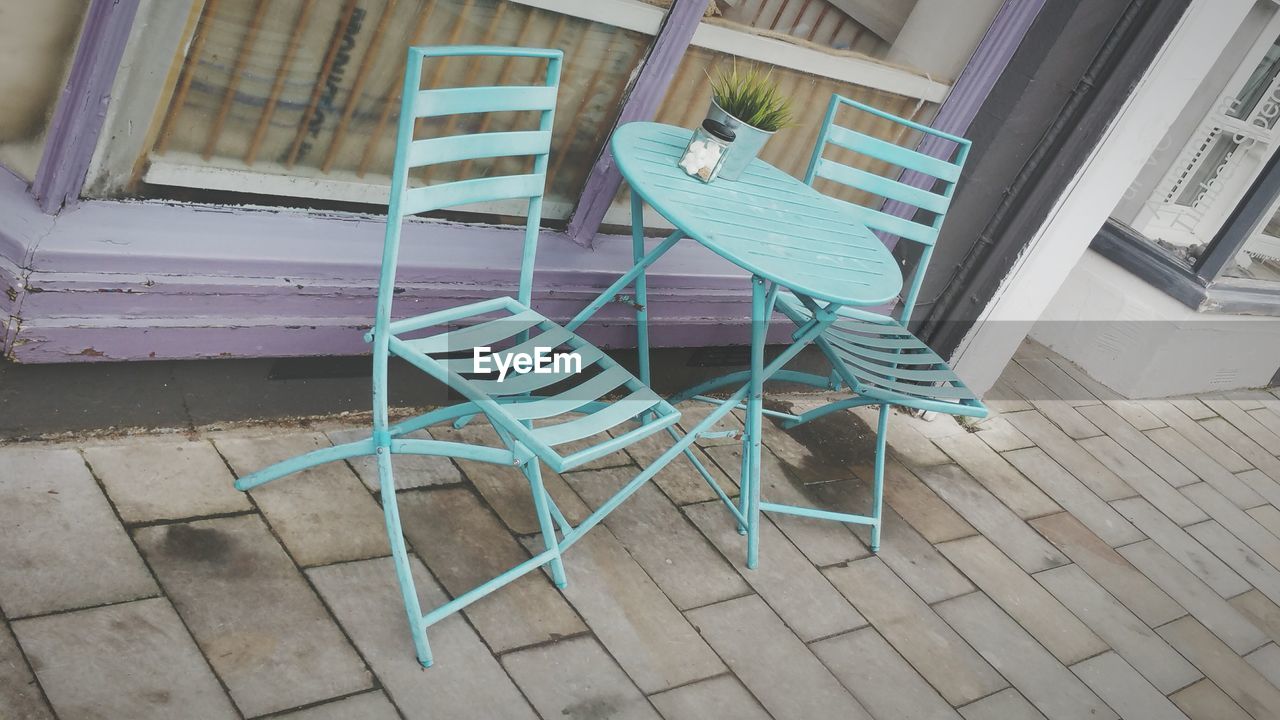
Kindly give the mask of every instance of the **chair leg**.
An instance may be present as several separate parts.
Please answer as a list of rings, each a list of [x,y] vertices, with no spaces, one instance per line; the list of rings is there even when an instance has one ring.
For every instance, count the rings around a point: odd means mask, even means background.
[[[426,633],[424,620],[411,572],[411,568],[400,523],[389,445],[379,445],[376,450],[379,474],[380,490],[387,530],[398,582],[400,587],[418,660],[423,667],[431,667],[433,660]]]
[[[549,508],[549,500],[542,481],[539,462],[535,458],[525,464],[523,471],[529,481],[536,513],[543,538],[545,550],[554,552],[550,562],[552,578],[557,588],[565,588],[567,583],[559,548],[559,543]]]
[[[878,416],[874,465],[873,496],[873,506],[871,516],[875,521],[870,530],[871,548],[872,553],[878,552],[880,546],[881,532],[885,456],[887,433],[887,425],[891,407],[887,404],[881,404]]]

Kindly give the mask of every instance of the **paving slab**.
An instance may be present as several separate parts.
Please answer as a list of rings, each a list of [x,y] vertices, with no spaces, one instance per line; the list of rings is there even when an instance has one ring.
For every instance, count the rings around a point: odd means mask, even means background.
[[[812,651],[870,713],[878,720],[960,720],[959,715],[917,671],[893,649],[873,627],[858,630],[811,644]]]
[[[1144,623],[1086,574],[1079,566],[1071,565],[1045,571],[1036,575],[1036,579],[1050,591],[1073,613],[1082,620],[1113,649],[1162,693],[1171,693],[1199,679],[1202,675]]]
[[[685,511],[689,518],[729,561],[743,578],[805,642],[833,635],[863,626],[867,622],[773,524],[769,517],[762,518],[760,526],[759,563],[755,570],[745,569],[745,537],[737,534],[736,523],[719,502],[686,506]]]
[[[456,597],[528,559],[530,554],[468,488],[443,488],[435,490],[418,490],[398,493],[403,532],[418,556],[452,596]],[[469,606],[464,611],[480,635],[495,653],[584,632],[588,629],[544,574],[531,572]]]
[[[931,544],[975,535],[977,531],[966,520],[908,469],[896,460],[890,459],[885,466],[884,498],[886,503],[896,511],[923,537]]]
[[[155,598],[17,621],[12,626],[52,706],[61,718],[128,718],[132,720],[182,718],[239,718],[236,711],[167,599]]]
[[[40,688],[7,623],[0,621],[0,717],[27,720],[52,720],[54,716],[46,701]]]
[[[1041,413],[1073,438],[1078,439],[1100,435],[1101,431],[1084,417],[1080,413],[1077,409],[1060,400],[1043,384],[1023,368],[1011,362],[1002,376],[1011,387],[1034,405],[1035,412]],[[1017,413],[1005,413],[1006,417]]]
[[[536,720],[537,716],[501,666],[460,614],[452,614],[429,628],[427,636],[436,660],[431,668],[423,669],[416,658],[391,557],[312,568],[306,573],[381,682],[383,690],[406,718],[428,720],[439,718],[487,720]],[[448,599],[415,556],[410,558],[411,570],[424,610],[441,604]]]
[[[930,437],[921,433],[915,424],[898,421],[901,414],[896,412],[890,419],[888,425],[888,435],[886,442],[892,454],[897,456],[900,461],[911,467],[921,467],[951,462],[950,458],[936,446]],[[871,407],[851,408],[850,413],[857,417],[869,428],[868,432],[873,433],[878,421],[878,409]]]
[[[1110,407],[1093,406],[1080,409],[1086,416],[1104,430],[1107,435],[1140,460],[1172,486],[1178,487],[1198,481],[1199,476],[1144,433],[1129,423]],[[1163,427],[1163,422],[1156,426]]]
[[[877,555],[928,604],[969,592],[974,586],[928,541],[923,537],[890,506],[883,508],[881,546]],[[818,507],[855,514],[865,513],[872,503],[872,490],[869,484],[841,482],[811,486],[811,491],[818,500]],[[866,547],[870,545],[870,527],[865,525],[848,526]]]
[[[1202,523],[1188,527],[1186,531],[1217,556],[1222,559],[1249,583],[1275,601],[1280,601],[1280,572],[1255,552],[1245,543],[1229,532],[1215,521],[1209,520]]]
[[[1123,479],[1144,498],[1178,525],[1183,526],[1207,519],[1207,515],[1171,485],[1108,435],[1079,441],[1081,445]]]
[[[1274,643],[1269,643],[1245,656],[1245,660],[1274,686],[1280,689],[1280,648]]]
[[[254,509],[246,495],[234,489],[234,478],[213,446],[208,441],[190,441],[178,438],[158,438],[145,441],[135,439],[119,444],[85,447],[84,456],[103,485],[124,522],[131,523],[188,518],[198,516],[248,511]]]
[[[1026,571],[1033,572],[1068,563],[1067,558],[955,464],[929,468],[920,469],[918,473],[923,481],[985,536],[1005,552]]]
[[[518,468],[464,460],[457,460],[457,464],[485,500],[512,531],[523,536],[539,532],[539,527],[527,478]],[[590,514],[590,510],[567,485],[559,474],[553,472],[543,466],[541,476],[544,486],[566,518],[573,524],[579,523]],[[446,427],[434,430],[434,437],[443,440],[496,447],[501,445],[492,429],[484,423],[474,422],[459,430]]]
[[[976,424],[977,430],[975,434],[994,450],[1000,452],[1034,446],[1032,441],[1015,428],[1002,415],[992,415]]]
[[[677,608],[684,610],[743,595],[751,590],[732,567],[666,496],[653,484],[647,483],[604,519],[604,523]],[[629,467],[570,473],[565,477],[571,486],[589,505],[598,507],[630,480],[634,474]]]
[[[869,620],[874,628],[922,675],[953,705],[962,705],[1001,689],[1008,684],[993,669],[877,558],[869,558],[843,567],[830,568],[826,571],[829,578]]]
[[[718,497],[686,455],[682,453],[655,475],[654,482],[677,506],[710,500]],[[658,432],[626,447],[626,453],[639,468],[647,468],[677,442],[667,432]],[[737,491],[736,481],[719,469],[707,455],[702,447],[695,443],[691,451],[698,461],[713,477],[726,494],[735,495]],[[634,424],[628,423],[614,429],[610,434],[619,435],[633,428]],[[692,405],[702,403],[686,403],[682,408]],[[737,429],[741,432],[741,424],[737,422]],[[740,438],[734,438],[731,442],[740,442]]]
[[[766,712],[736,677],[726,674],[653,695],[649,699],[665,720],[703,720],[716,717],[734,718],[734,720],[771,720]]]
[[[368,491],[344,463],[336,462],[319,466],[279,479],[250,491],[253,498],[294,559],[301,565],[306,566],[373,557],[389,553],[382,511]],[[242,476],[272,464],[306,452],[331,445],[321,433],[302,433],[216,438],[215,444],[237,475]]]
[[[696,442],[699,446],[706,447],[718,445],[727,445],[740,444],[744,428],[741,416],[741,411],[735,410],[724,416],[712,426],[707,432],[712,433],[733,432],[733,436],[713,437],[700,437]],[[681,431],[685,433],[690,431],[707,417],[717,407],[713,404],[699,401],[688,401],[677,406],[681,413],[679,424]]]
[[[984,396],[983,400],[990,410],[999,413],[1005,413],[1033,409],[1032,405],[1024,399],[1001,378]]]
[[[1226,421],[1245,434],[1273,455],[1280,455],[1280,435],[1270,429],[1237,403],[1227,399],[1205,398],[1204,403],[1212,409]]]
[[[1201,450],[1192,445],[1176,431],[1170,428],[1163,428],[1147,432],[1149,437],[1196,475],[1220,491],[1239,507],[1246,509],[1264,503],[1263,498],[1227,469]]]
[[[1088,452],[1073,438],[1050,422],[1043,414],[1032,412],[1008,414],[1008,420],[1072,475],[1104,500],[1110,501],[1135,495],[1135,491],[1125,482]]]
[[[647,694],[668,689],[725,672],[725,667],[671,602],[607,528],[597,527],[587,534],[565,554],[566,573],[569,577],[569,585],[562,591],[591,629],[635,683]],[[541,544],[534,538],[525,538],[526,545]]]
[[[1280,538],[1270,532],[1245,512],[1241,510],[1220,493],[1205,483],[1184,487],[1182,492],[1228,530],[1246,543],[1259,555],[1276,567],[1280,569]]]
[[[1186,611],[1166,593],[1119,554],[1067,512],[1033,521],[1033,525],[1094,579],[1147,624],[1154,627],[1184,615]]]
[[[953,458],[968,473],[1020,517],[1026,519],[1053,513],[1062,509],[1052,499],[981,439],[971,434],[939,438],[936,443]]]
[[[1161,635],[1247,712],[1257,718],[1269,718],[1280,717],[1280,690],[1271,684],[1248,663],[1207,628],[1191,617],[1186,617],[1157,629]]]
[[[1274,480],[1280,481],[1280,459],[1230,422],[1220,418],[1216,418],[1200,422],[1203,427],[1242,457],[1255,468],[1262,471]]]
[[[1038,583],[983,537],[974,537],[942,544],[938,548],[984,592],[1017,621],[1063,663],[1069,665],[1108,649],[1101,639]]]
[[[821,567],[867,556],[869,551],[844,524],[794,515],[770,514],[771,520],[813,564]],[[821,500],[807,491],[802,478],[798,476],[766,447],[762,453],[761,472],[761,499],[766,502],[813,507],[821,507]],[[736,472],[741,466],[741,447],[725,445],[711,448],[707,451],[726,472]],[[844,486],[849,485],[845,477],[831,481]],[[859,514],[866,514],[870,507],[862,507]]]
[[[1244,654],[1264,644],[1266,638],[1260,630],[1218,595],[1207,585],[1151,540],[1147,540],[1121,549],[1121,554],[1155,582],[1184,607],[1200,622],[1210,629],[1237,653]]]
[[[258,516],[246,515],[140,528],[134,532],[137,542],[186,625],[243,712],[250,716],[288,709],[369,688],[372,683],[371,675],[308,584]]]
[[[1069,718],[1112,719],[1118,717],[1093,692],[982,593],[974,593],[937,604],[936,611],[1016,688],[1050,720],[1061,720]]]
[[[1257,590],[1252,590],[1227,601],[1254,625],[1265,633],[1272,641],[1280,643],[1280,606]]]
[[[1167,424],[1171,430],[1182,436],[1187,443],[1196,448],[1230,471],[1235,472],[1247,470],[1250,466],[1248,462],[1196,422],[1197,419],[1205,419],[1217,415],[1205,407],[1205,413],[1194,413],[1197,417],[1193,418],[1184,412],[1184,408],[1197,406],[1204,407],[1200,402],[1190,399],[1176,407],[1171,401],[1151,400],[1144,402],[1145,406]]]
[[[311,707],[307,709],[276,716],[280,720],[350,720],[358,718],[360,720],[397,720],[401,717],[382,691],[372,691]]]
[[[1114,652],[1107,652],[1072,666],[1071,670],[1079,678],[1125,720],[1186,720],[1186,716],[1157,689]]]
[[[1266,408],[1248,411],[1249,416],[1258,422],[1274,434],[1280,435],[1280,413]]]
[[[580,637],[509,653],[502,658],[502,664],[543,718],[617,718],[621,720],[658,720],[658,714],[643,695],[594,638]]]
[[[1039,448],[1028,448],[1006,453],[1007,460],[1029,477],[1064,509],[1079,519],[1099,537],[1114,547],[1142,540],[1145,536],[1098,496]]]
[[[0,609],[10,618],[128,600],[156,594],[157,587],[77,450],[61,447],[13,446],[0,449],[0,508],[0,527],[6,528],[4,542],[0,544]]]
[[[819,717],[835,717],[853,720],[872,720],[870,715],[758,596],[745,596],[690,611],[688,617],[739,678],[776,720],[806,720]]]
[[[1255,469],[1235,474],[1238,478],[1267,501],[1270,505],[1262,505],[1248,510],[1251,515],[1255,515],[1255,511],[1267,513],[1280,513],[1277,509],[1280,505],[1280,483],[1272,479],[1260,470]],[[1280,534],[1280,523],[1269,526],[1274,534]]]
[[[1014,688],[1008,688],[995,694],[969,704],[958,710],[965,720],[1044,720],[1044,716]]]
[[[1151,429],[1165,425],[1162,421],[1143,407],[1140,402],[1128,399],[1090,377],[1080,368],[1065,358],[1055,357],[1054,362],[1108,407],[1131,425],[1140,430]]]
[[[1098,403],[1099,399],[1055,362],[1054,357],[1020,359],[1016,361],[1061,400],[1071,407],[1076,407]]]
[[[1250,589],[1249,583],[1242,578],[1224,562],[1140,497],[1114,503],[1115,508],[1158,544],[1223,597],[1231,597]]]
[[[461,483],[463,478],[460,470],[449,457],[400,454],[392,454],[392,471],[397,490]],[[369,490],[375,492],[380,488],[380,481],[376,458],[372,456],[358,456],[346,461]],[[371,429],[346,429],[329,431],[326,435],[333,445],[337,445],[370,438]],[[410,439],[433,439],[428,431],[422,430],[403,436]]]
[[[1170,696],[1170,698],[1190,720],[1255,720],[1247,713],[1233,700],[1210,680],[1204,679]]]

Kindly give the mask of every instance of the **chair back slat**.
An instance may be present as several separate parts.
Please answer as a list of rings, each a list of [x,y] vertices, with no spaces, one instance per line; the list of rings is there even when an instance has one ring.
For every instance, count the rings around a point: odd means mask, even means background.
[[[834,124],[830,126],[826,141],[855,152],[869,156],[893,165],[923,173],[951,183],[958,179],[961,169],[958,165],[923,154],[911,149]]]
[[[916,187],[858,168],[836,162],[824,158],[817,161],[816,175],[853,187],[857,187],[873,194],[905,203],[935,213],[945,213],[949,206],[950,198]]]
[[[466,87],[422,90],[418,92],[413,104],[413,116],[419,118],[471,113],[514,111],[549,111],[555,108],[558,86],[487,86],[483,87]]]
[[[439,137],[412,141],[407,158],[409,167],[416,167],[474,159],[545,154],[549,152],[551,135],[549,131],[530,130],[524,131],[490,132]]]
[[[538,197],[542,194],[544,179],[543,174],[525,174],[461,180],[405,190],[401,203],[401,215],[407,215],[428,212],[460,205],[500,200]]]
[[[923,247],[899,307],[901,319],[909,318],[917,298],[935,244],[970,147],[968,140],[886,112],[836,94],[832,96],[804,181],[812,186],[818,177],[883,199],[874,205],[840,200],[850,208],[853,216],[877,233],[919,243]],[[835,123],[837,112],[843,107],[852,108],[893,124],[900,130],[923,135],[927,140],[918,147],[931,149],[929,153],[872,136]],[[855,167],[847,157],[850,152],[872,161],[864,167]],[[838,160],[824,155],[830,145],[839,148],[835,154],[844,156]],[[871,171],[886,164],[890,166],[888,176]]]

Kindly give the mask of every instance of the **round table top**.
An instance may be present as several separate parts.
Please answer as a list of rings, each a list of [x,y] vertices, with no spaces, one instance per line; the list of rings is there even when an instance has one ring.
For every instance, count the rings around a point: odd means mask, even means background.
[[[708,184],[689,176],[676,164],[691,135],[691,130],[658,123],[634,122],[621,126],[610,141],[614,159],[631,188],[682,232],[729,261],[757,275],[803,295],[843,305],[863,306],[883,304],[896,298],[902,287],[902,273],[887,247],[839,201],[826,196],[762,160],[755,159],[738,180],[717,179]]]

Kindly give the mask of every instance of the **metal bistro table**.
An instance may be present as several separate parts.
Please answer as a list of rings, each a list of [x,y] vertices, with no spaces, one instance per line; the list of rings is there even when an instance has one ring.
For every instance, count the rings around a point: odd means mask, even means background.
[[[611,149],[619,170],[630,186],[634,267],[580,315],[583,319],[633,280],[635,285],[640,380],[649,385],[645,269],[683,237],[691,238],[720,256],[751,273],[752,307],[750,382],[723,401],[696,395],[697,400],[723,404],[738,406],[745,399],[746,417],[739,502],[736,506],[690,453],[692,460],[748,535],[747,566],[754,568],[758,561],[758,523],[760,510],[848,520],[848,516],[760,501],[762,386],[766,379],[786,379],[789,372],[781,368],[836,319],[836,311],[843,306],[874,306],[894,300],[903,286],[902,274],[887,247],[839,201],[834,200],[761,160],[754,160],[739,180],[718,179],[707,185],[685,174],[676,163],[689,139],[690,130],[657,123],[639,122],[622,125],[611,139]],[[778,293],[785,287],[812,311],[814,318],[794,331],[791,345],[766,365],[763,358],[766,333]],[[646,202],[678,229],[649,253],[644,253],[643,206]]]

